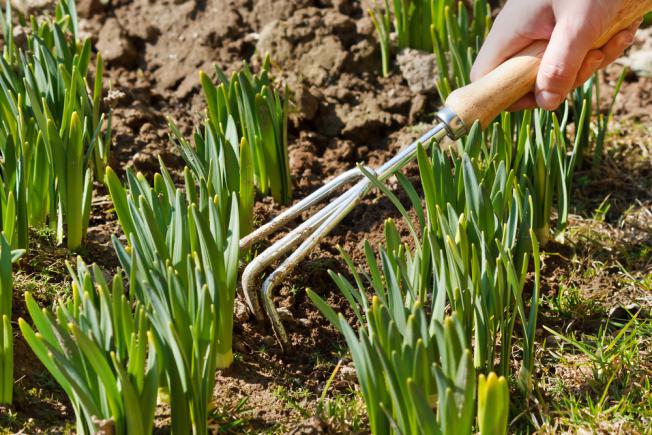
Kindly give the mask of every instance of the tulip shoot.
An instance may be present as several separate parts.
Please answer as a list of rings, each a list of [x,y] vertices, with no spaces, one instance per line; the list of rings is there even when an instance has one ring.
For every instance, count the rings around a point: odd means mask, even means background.
[[[478,427],[480,435],[503,435],[507,433],[507,426],[509,411],[509,391],[507,381],[505,377],[498,377],[493,371],[487,376],[480,374],[478,381]]]

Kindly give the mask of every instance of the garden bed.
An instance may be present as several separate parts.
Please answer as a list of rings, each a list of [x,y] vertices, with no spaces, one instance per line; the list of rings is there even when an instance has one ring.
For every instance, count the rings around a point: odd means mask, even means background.
[[[106,103],[113,106],[113,153],[109,164],[120,174],[130,167],[151,176],[158,168],[158,155],[179,175],[184,163],[168,136],[167,116],[173,118],[186,136],[202,122],[205,105],[199,86],[199,69],[213,75],[215,62],[228,73],[238,69],[243,58],[260,67],[260,52],[271,52],[275,79],[290,84],[295,105],[290,124],[289,151],[295,198],[302,198],[331,177],[363,161],[379,165],[426,130],[439,103],[434,87],[415,94],[396,66],[387,79],[380,76],[380,55],[371,20],[366,12],[369,1],[316,0],[122,1],[106,6],[87,0],[79,2],[80,26],[105,57],[107,81],[112,82]],[[587,420],[573,423],[562,413],[567,393],[576,395],[583,410],[582,395],[595,390],[585,365],[569,348],[559,348],[556,357],[549,352],[551,336],[543,326],[568,333],[569,329],[594,335],[612,311],[635,304],[643,308],[641,316],[649,315],[652,300],[652,81],[629,73],[616,104],[614,120],[600,171],[578,170],[571,201],[573,213],[565,240],[550,245],[544,257],[540,339],[543,346],[536,379],[541,402],[529,404],[513,427],[531,430],[536,426],[525,414],[544,416],[564,429],[574,424],[594,426],[608,432],[638,430],[632,412],[614,416],[577,412]],[[234,338],[235,364],[218,375],[211,427],[233,432],[324,433],[365,430],[364,405],[355,391],[355,374],[343,339],[309,301],[304,291],[308,287],[337,307],[343,300],[326,271],[347,269],[335,246],[340,244],[361,265],[364,258],[363,240],[381,241],[384,219],[394,216],[407,236],[407,229],[389,200],[372,194],[327,237],[286,281],[275,302],[283,309],[292,347],[283,354],[269,326],[256,323],[237,302]],[[73,412],[63,394],[19,336],[16,341],[16,386],[14,406],[2,410],[2,424],[8,431],[43,432],[59,431],[74,424]],[[31,239],[33,256],[21,263],[16,280],[15,317],[26,317],[21,292],[30,290],[44,306],[64,292],[67,275],[62,261],[72,255],[53,245],[48,234],[37,234]],[[81,256],[109,271],[118,266],[110,236],[121,234],[106,189],[96,182],[87,246]],[[642,358],[631,374],[633,388],[652,372],[650,357],[652,337],[648,326],[647,334],[641,334],[639,348]],[[261,197],[255,205],[255,224],[265,222],[283,208]],[[603,95],[607,98],[621,68],[616,64],[603,75]],[[320,407],[323,388],[340,360],[343,365],[327,393],[328,406]],[[159,407],[155,426],[164,431],[170,421],[167,408]],[[416,164],[404,170],[412,181],[419,181]],[[646,31],[639,45],[651,43],[652,35]],[[617,401],[626,386],[609,392]]]

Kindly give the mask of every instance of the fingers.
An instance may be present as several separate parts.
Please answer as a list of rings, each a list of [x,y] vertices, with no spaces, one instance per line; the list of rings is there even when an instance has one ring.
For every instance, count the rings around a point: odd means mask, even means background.
[[[513,30],[513,26],[502,25],[503,20],[499,17],[491,30],[474,63],[471,72],[471,80],[475,81],[492,71],[498,66],[515,54],[527,47],[531,41],[519,37]]]
[[[527,47],[534,41],[540,39],[548,39],[553,30],[555,22],[552,11],[546,1],[536,0],[531,0],[527,3],[519,0],[512,0],[507,3],[496,19],[475,61],[471,71],[471,80],[475,81],[492,71],[502,63]]]
[[[510,110],[538,107],[553,111],[561,104],[572,89],[581,85],[593,75],[597,70],[605,67],[614,61],[633,43],[635,34],[642,21],[638,20],[629,27],[616,35],[600,49],[592,49],[593,45],[599,38],[617,12],[618,2],[582,0],[571,2],[558,1],[544,0],[519,1],[509,0],[497,18],[472,68],[471,79],[474,81],[494,70],[498,66],[537,40],[549,40],[548,47],[542,59],[533,94],[528,95],[513,105]]]
[[[604,53],[605,57],[599,68],[604,68],[619,58],[629,46],[633,44],[635,36],[635,31],[630,28],[619,33],[610,40],[601,50]]]
[[[599,69],[600,69],[605,59],[605,55],[602,50],[591,50],[585,58],[580,70],[578,74],[573,88],[577,88],[583,84]]]
[[[622,31],[617,34],[610,40],[600,50],[591,50],[585,58],[575,83],[574,88],[578,87],[585,83],[593,74],[599,70],[605,68],[612,63],[617,60],[634,41],[636,31],[643,20],[639,20],[627,29]]]
[[[541,107],[548,110],[554,110],[560,105],[575,84],[586,57],[592,44],[599,36],[599,32],[577,20],[561,20],[554,29],[547,49],[543,57],[537,78],[535,90],[537,104]],[[596,61],[592,57],[589,61]],[[599,63],[594,66],[599,68]]]

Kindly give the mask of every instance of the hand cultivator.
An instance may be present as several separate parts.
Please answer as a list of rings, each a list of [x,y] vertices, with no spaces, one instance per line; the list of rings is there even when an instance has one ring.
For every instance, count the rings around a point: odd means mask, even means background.
[[[415,158],[419,144],[438,143],[446,137],[456,141],[465,135],[476,121],[486,128],[499,114],[533,89],[541,58],[547,46],[544,41],[533,44],[515,57],[508,60],[491,73],[474,83],[452,93],[436,117],[437,124],[417,141],[402,150],[393,158],[375,170],[361,165],[340,175],[240,241],[240,248],[246,250],[255,243],[268,237],[302,214],[323,201],[340,188],[357,180],[355,184],[342,195],[337,197],[255,258],[246,268],[242,277],[242,289],[248,306],[259,320],[263,320],[266,312],[281,345],[288,344],[288,338],[272,299],[274,290],[315,246],[349,213],[374,186],[373,177],[382,182],[397,172]],[[652,8],[652,0],[627,0],[610,28],[596,44],[596,48],[600,47],[616,34]],[[261,292],[263,307],[261,307],[256,291],[257,279],[270,265],[293,249],[291,253],[263,282]]]

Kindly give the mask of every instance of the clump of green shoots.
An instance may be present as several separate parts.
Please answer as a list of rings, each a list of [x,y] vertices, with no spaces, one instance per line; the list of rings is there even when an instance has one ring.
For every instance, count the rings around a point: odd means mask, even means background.
[[[165,166],[161,162],[161,173],[155,175],[152,187],[142,175],[127,171],[127,188],[124,187],[111,169],[107,169],[106,180],[121,226],[130,245],[126,248],[115,238],[113,242],[120,261],[130,278],[130,290],[145,307],[151,325],[164,377],[163,385],[170,391],[172,419],[172,432],[176,434],[207,433],[207,418],[215,380],[215,368],[227,368],[233,361],[232,344],[233,314],[236,283],[239,261],[239,217],[237,198],[219,198],[186,167],[185,173],[185,190],[176,188]],[[228,200],[231,208],[225,220],[220,213],[220,203]]]
[[[419,148],[417,155],[425,201],[424,209],[414,187],[401,175],[399,181],[409,197],[419,219],[420,231],[415,228],[397,197],[378,181],[373,181],[396,205],[410,224],[415,249],[404,261],[414,267],[419,263],[419,271],[410,274],[418,284],[420,299],[435,297],[430,292],[435,291],[457,312],[466,329],[474,332],[474,365],[486,372],[494,370],[500,375],[510,375],[511,342],[515,325],[520,324],[523,329],[523,336],[528,337],[523,354],[523,381],[528,385],[531,372],[534,345],[533,341],[538,307],[538,272],[535,278],[535,290],[530,299],[530,313],[526,312],[523,297],[528,268],[532,259],[538,271],[538,241],[533,235],[532,195],[518,183],[517,172],[506,164],[505,158],[499,158],[500,147],[484,148],[482,132],[477,124],[452,156],[437,148],[432,148],[432,156],[428,158],[423,148]],[[394,249],[399,251],[398,236],[394,236]],[[418,233],[425,234],[422,238],[415,237]],[[397,268],[396,273],[402,272],[403,268]]]
[[[358,321],[363,325],[356,333],[342,314],[338,314],[316,294],[309,291],[308,295],[320,310],[345,336],[355,365],[363,398],[367,407],[371,432],[375,434],[388,434],[393,426],[398,433],[470,433],[473,425],[476,388],[476,376],[466,334],[456,314],[442,319],[443,312],[427,310],[419,301],[407,309],[401,296],[395,293],[398,289],[400,277],[394,276],[391,270],[384,270],[387,280],[386,294],[379,293],[373,296],[371,303],[367,302],[368,294],[359,288],[355,289],[339,277],[334,276],[354,310]],[[434,405],[439,409],[437,415],[433,411]],[[384,255],[383,263],[389,260]]]
[[[25,294],[26,304],[33,323],[33,327],[21,318],[18,323],[25,339],[39,359],[69,397],[76,416],[76,431],[80,434],[90,434],[99,432],[121,434],[144,434],[152,432],[160,374],[160,364],[157,358],[156,344],[150,331],[150,327],[144,306],[125,294],[121,272],[114,276],[110,286],[105,280],[102,270],[95,266],[89,268],[78,258],[76,270],[68,263],[72,281],[72,298],[58,302],[52,310],[41,308],[29,292]]]
[[[368,274],[363,275],[356,271],[350,258],[344,254],[355,283],[338,274],[331,275],[351,306],[361,326],[355,342],[350,328],[326,303],[313,293],[308,294],[325,316],[343,331],[355,362],[367,407],[379,422],[372,423],[372,433],[388,433],[387,421],[393,422],[401,433],[420,433],[437,426],[443,433],[470,432],[473,426],[476,398],[476,372],[507,377],[511,374],[512,340],[517,326],[522,328],[523,348],[519,384],[526,392],[530,389],[534,360],[534,341],[539,298],[539,257],[537,240],[532,229],[532,197],[518,182],[517,172],[495,154],[502,148],[485,148],[480,127],[476,124],[457,151],[446,152],[434,147],[430,158],[421,146],[418,151],[420,177],[425,199],[425,209],[414,186],[401,173],[397,177],[416,214],[419,227],[415,226],[399,198],[370,173],[365,174],[397,206],[409,227],[413,248],[403,243],[394,222],[388,221],[385,226],[385,245],[380,247],[379,260],[369,244],[365,245]],[[502,427],[506,401],[488,404],[483,398],[478,414],[483,426]],[[446,340],[437,339],[437,325],[454,324],[459,344],[443,344]],[[528,301],[524,293],[529,267],[535,269],[534,288]],[[454,313],[454,322],[445,321],[447,311]],[[487,414],[496,415],[498,422],[487,420]],[[367,288],[371,290],[373,302],[370,306]],[[369,356],[370,351],[385,357]],[[431,410],[437,405],[436,416]]]
[[[287,86],[282,94],[275,89],[270,78],[271,62],[267,55],[259,74],[254,75],[245,61],[241,71],[233,74],[230,79],[216,66],[219,84],[215,84],[204,72],[199,74],[208,109],[203,131],[198,128],[193,136],[194,147],[183,136],[172,122],[170,124],[174,139],[179,145],[186,162],[196,175],[205,182],[210,190],[221,198],[225,198],[235,193],[240,202],[241,232],[243,236],[251,232],[254,200],[254,185],[264,194],[271,194],[276,201],[282,204],[288,203],[293,195],[289,168],[287,136],[288,108],[288,91]],[[225,202],[219,207],[228,214],[229,204]]]
[[[401,50],[407,48],[412,48],[428,52],[436,49],[442,53],[448,52],[449,40],[463,44],[467,47],[475,46],[483,40],[490,23],[491,8],[486,0],[474,0],[472,15],[473,19],[471,26],[467,25],[471,20],[470,13],[464,3],[456,0],[393,0],[391,6],[388,0],[385,0],[382,8],[377,6],[369,9],[369,13],[378,34],[381,48],[382,72],[385,77],[389,75],[391,64],[392,52],[394,48]],[[448,33],[446,22],[456,18],[460,23],[464,23],[463,30],[456,33]],[[458,11],[458,16],[452,19],[450,9]],[[395,32],[396,38],[396,47],[394,47],[392,36]],[[466,53],[451,53],[459,55],[466,56]]]
[[[13,332],[11,324],[12,313],[13,287],[12,264],[16,261],[24,254],[24,250],[16,250],[12,251],[8,240],[4,233],[0,233],[0,238],[0,404],[11,404],[13,396],[13,368],[14,364],[13,351]]]
[[[101,110],[103,64],[101,56],[97,56],[94,81],[90,84],[91,43],[89,39],[79,41],[75,5],[73,0],[63,0],[57,5],[55,18],[38,21],[32,16],[26,38],[26,47],[19,47],[14,39],[13,16],[8,2],[6,15],[0,14],[5,43],[0,67],[0,134],[2,163],[0,167],[0,188],[5,199],[11,192],[16,203],[16,224],[12,246],[27,248],[28,226],[39,227],[48,225],[55,230],[59,244],[66,236],[68,248],[77,250],[83,242],[88,226],[94,174],[103,171],[108,159],[110,140],[110,120]]]

